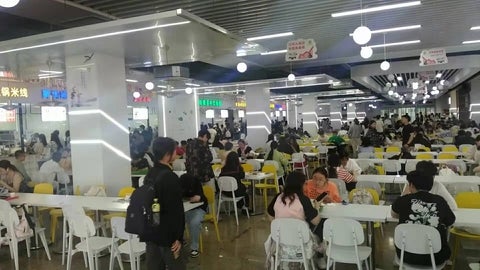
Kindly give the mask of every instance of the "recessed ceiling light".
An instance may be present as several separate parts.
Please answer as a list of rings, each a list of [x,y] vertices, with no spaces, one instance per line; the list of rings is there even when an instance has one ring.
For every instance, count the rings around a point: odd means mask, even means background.
[[[480,26],[474,26],[469,29],[471,30],[480,30]]]
[[[400,81],[404,80],[403,79],[401,76],[397,76],[397,80]]]
[[[147,61],[142,64],[146,65],[150,65],[153,63],[151,61]]]
[[[292,32],[284,32],[286,33],[281,33],[268,35],[253,37],[247,38],[247,41],[252,41],[259,40],[270,39],[274,38],[290,36],[294,35],[294,33]]]
[[[480,43],[480,40],[472,40],[468,41],[463,41],[462,44],[467,44]]]
[[[436,76],[436,78],[441,78],[442,77],[442,73],[437,73]]]
[[[126,79],[127,82],[131,82],[136,83],[139,81],[131,79]]]
[[[413,44],[421,43],[421,40],[410,40],[412,41],[407,41],[391,43],[379,44],[375,45],[371,45],[368,47],[373,48],[386,47],[397,46]]]
[[[425,84],[429,84],[430,82],[431,81],[427,80],[426,79]]]
[[[406,26],[390,28],[374,30],[371,30],[371,34],[385,33],[390,32],[401,31],[415,29],[421,28],[421,25],[409,25],[411,26]],[[348,34],[351,36],[353,36],[353,33]]]
[[[395,82],[393,83],[392,84],[393,87],[397,87],[399,85]]]
[[[168,86],[158,85],[157,86],[158,88],[162,88],[166,89],[167,87]]]
[[[332,17],[337,17],[348,16],[352,15],[368,13],[386,10],[401,8],[419,5],[421,4],[421,1],[411,1],[413,2],[408,2],[396,4],[387,5],[381,6],[355,10],[342,12],[334,13],[331,14]]]
[[[191,83],[185,83],[185,85],[190,86],[199,87],[200,85],[199,84]]]
[[[278,50],[276,51],[272,51],[261,53],[261,55],[265,55],[278,54],[286,53],[288,51],[286,50]]]

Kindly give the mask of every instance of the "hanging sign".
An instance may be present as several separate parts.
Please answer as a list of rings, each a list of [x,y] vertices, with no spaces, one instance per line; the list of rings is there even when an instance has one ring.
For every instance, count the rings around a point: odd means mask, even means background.
[[[20,88],[21,87],[14,87],[0,86],[0,97],[13,98],[28,98],[28,89],[24,87]]]
[[[222,105],[222,100],[208,99],[199,99],[198,102],[200,107],[221,107]]]
[[[46,89],[42,89],[42,99],[50,100],[51,98],[55,100],[66,100],[68,99],[68,95],[67,90],[63,89],[64,90]]]
[[[287,62],[298,61],[309,60],[318,58],[316,45],[315,40],[311,39],[298,39],[296,40],[292,40],[287,43],[287,51],[285,55],[285,59]]]
[[[236,103],[235,101],[235,106],[239,108],[246,108],[246,102],[244,101],[237,101]]]
[[[448,63],[448,59],[444,48],[434,48],[432,49],[422,50],[420,57],[420,62],[419,66],[426,66],[444,64]]]

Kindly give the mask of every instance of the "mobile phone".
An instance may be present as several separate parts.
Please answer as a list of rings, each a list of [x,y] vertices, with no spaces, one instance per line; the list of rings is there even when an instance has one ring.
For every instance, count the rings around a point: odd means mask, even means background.
[[[327,192],[323,192],[323,193],[319,195],[316,199],[317,202],[319,202],[323,200],[328,194]]]

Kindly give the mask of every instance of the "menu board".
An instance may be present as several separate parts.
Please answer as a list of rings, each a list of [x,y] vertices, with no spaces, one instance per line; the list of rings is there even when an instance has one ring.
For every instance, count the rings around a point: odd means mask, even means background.
[[[148,108],[133,108],[133,120],[147,120],[149,115],[148,114]]]
[[[0,122],[15,122],[16,120],[16,111],[14,110],[6,110],[2,108],[0,108]]]
[[[53,122],[66,121],[66,107],[60,106],[42,106],[41,109],[41,114],[42,122]]]

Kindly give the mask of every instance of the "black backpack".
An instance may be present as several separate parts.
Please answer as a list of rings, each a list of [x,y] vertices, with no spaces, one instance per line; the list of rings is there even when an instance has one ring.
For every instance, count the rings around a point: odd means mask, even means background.
[[[152,181],[151,176],[153,169],[149,171],[149,172],[145,178],[144,185],[138,188],[133,192],[131,196],[129,205],[127,209],[125,225],[125,231],[128,233],[139,235],[139,236],[146,235],[152,232],[153,226],[152,205],[154,201],[155,195],[155,189],[154,187],[155,181],[159,181],[160,177],[163,173],[158,176],[157,178]]]

